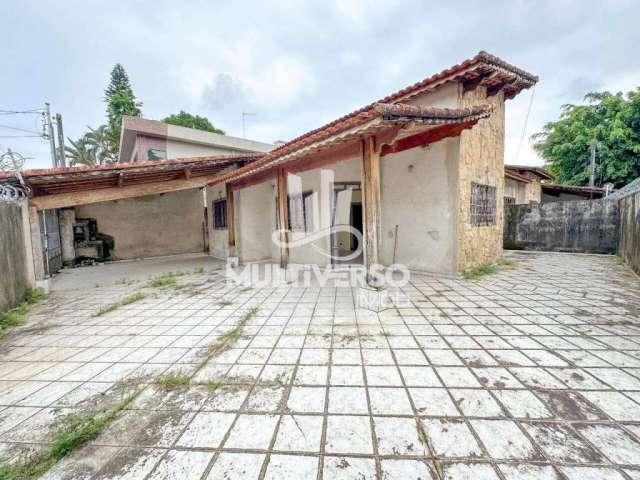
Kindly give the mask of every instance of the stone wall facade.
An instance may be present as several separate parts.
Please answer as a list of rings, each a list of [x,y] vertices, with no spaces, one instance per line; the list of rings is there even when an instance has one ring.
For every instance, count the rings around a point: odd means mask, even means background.
[[[463,131],[460,137],[458,220],[458,271],[463,271],[485,263],[492,262],[502,254],[504,187],[504,140],[505,124],[504,97],[502,92],[487,98],[485,87],[480,87],[460,94],[460,107],[490,103],[494,109],[490,117],[481,120],[469,130]],[[476,226],[471,224],[471,182],[496,187],[496,205],[495,224],[488,226]]]

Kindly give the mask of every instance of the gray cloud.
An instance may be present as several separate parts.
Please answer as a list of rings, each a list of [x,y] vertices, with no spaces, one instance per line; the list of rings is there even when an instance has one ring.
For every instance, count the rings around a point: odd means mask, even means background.
[[[186,6],[169,0],[117,4],[106,7],[103,2],[70,0],[65,3],[65,15],[59,16],[59,5],[51,1],[34,3],[8,0],[3,5],[5,12],[5,38],[20,39],[0,45],[4,69],[0,81],[0,108],[29,108],[48,101],[64,115],[66,131],[72,138],[81,134],[87,124],[96,125],[105,120],[101,96],[113,63],[124,63],[147,117],[159,118],[182,109],[205,115],[230,134],[241,134],[241,111],[252,111],[258,115],[247,120],[248,135],[267,141],[292,138],[485,49],[540,76],[528,124],[527,137],[555,118],[562,103],[577,102],[589,90],[627,88],[640,84],[638,67],[634,63],[640,43],[640,33],[635,24],[640,12],[640,3],[630,0],[607,2],[562,0],[497,2],[473,0],[458,4],[417,0],[369,2],[364,0],[307,1],[276,0],[272,2],[246,1],[224,3],[197,1]],[[531,93],[525,92],[507,105],[507,161],[512,159],[521,135]],[[48,146],[32,140],[10,141],[0,138],[0,146],[10,146],[33,158],[29,166],[47,166]],[[526,144],[518,157],[519,162],[539,162]]]

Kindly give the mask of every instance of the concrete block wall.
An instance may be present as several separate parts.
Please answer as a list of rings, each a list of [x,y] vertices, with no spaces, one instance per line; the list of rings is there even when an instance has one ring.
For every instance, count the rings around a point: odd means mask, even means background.
[[[33,270],[28,209],[26,201],[16,203],[0,201],[0,314],[12,308],[23,300],[28,290],[34,287],[35,282]]]
[[[618,246],[618,207],[616,202],[604,200],[556,202],[528,205],[510,205],[505,208],[504,246],[508,249],[513,248],[531,250],[588,253],[615,254]]]
[[[625,262],[634,270],[640,274],[640,192],[622,198],[619,202],[620,227],[619,238],[618,253]]]

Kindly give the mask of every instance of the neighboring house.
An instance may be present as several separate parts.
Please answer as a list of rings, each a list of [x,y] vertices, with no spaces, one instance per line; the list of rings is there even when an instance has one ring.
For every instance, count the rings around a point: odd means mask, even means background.
[[[540,203],[542,200],[542,182],[554,181],[554,176],[540,167],[513,165],[505,165],[505,204],[517,204]]]
[[[242,168],[223,173],[210,183],[208,198],[217,199],[212,214],[216,235],[210,239],[210,251],[217,256],[237,256],[241,262],[278,260],[285,268],[289,263],[326,265],[343,262],[329,256],[356,251],[360,241],[342,233],[322,234],[328,228],[346,224],[363,231],[364,256],[352,259],[366,266],[400,264],[417,271],[456,273],[494,260],[502,254],[504,171],[505,102],[536,83],[539,78],[485,52],[292,140]],[[271,238],[275,234],[296,244],[278,246]]]
[[[240,153],[267,152],[273,149],[274,145],[266,143],[183,127],[137,117],[124,116],[122,122],[122,129],[119,153],[119,162],[135,163],[140,161],[212,156]]]
[[[607,192],[605,187],[596,187],[567,185],[548,183],[544,183],[542,186],[542,203],[564,201],[583,200],[604,198]]]

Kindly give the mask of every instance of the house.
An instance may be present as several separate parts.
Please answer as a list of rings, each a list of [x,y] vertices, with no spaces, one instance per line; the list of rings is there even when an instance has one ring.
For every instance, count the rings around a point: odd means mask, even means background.
[[[158,160],[207,156],[215,156],[238,153],[268,152],[273,149],[274,145],[266,143],[179,126],[137,117],[123,116],[119,153],[119,162],[130,163],[152,160]]]
[[[415,271],[454,274],[494,260],[502,254],[503,208],[505,185],[504,150],[505,102],[536,83],[537,77],[483,51],[475,56],[272,149],[270,145],[185,129],[138,118],[125,118],[121,146],[121,163],[91,168],[80,167],[22,172],[30,191],[29,216],[33,240],[33,253],[37,279],[56,271],[42,266],[77,258],[76,226],[82,234],[93,230],[112,239],[113,258],[132,258],[207,250],[214,256],[245,262],[275,262],[286,268],[300,265],[335,266],[358,264],[373,272],[377,266],[402,265]],[[20,182],[16,174],[6,174],[7,182]],[[191,158],[154,160],[165,155]],[[372,284],[378,275],[370,273],[367,278]]]
[[[400,264],[417,271],[454,274],[494,260],[502,254],[503,201],[505,188],[504,169],[505,101],[537,83],[537,77],[484,51],[476,56],[302,135],[267,153],[257,160],[219,175],[209,183],[208,196],[214,202],[211,219],[215,231],[210,242],[210,252],[216,256],[237,258],[240,262],[279,261],[281,266],[314,264],[322,266],[346,263],[362,263],[368,268]]]
[[[565,201],[582,200],[597,199],[605,197],[608,192],[606,187],[588,186],[581,186],[547,183],[546,183],[542,185],[542,203]]]
[[[554,176],[540,167],[513,165],[505,165],[505,193],[504,200],[505,204],[517,204],[540,203],[542,200],[542,183],[554,180]]]

